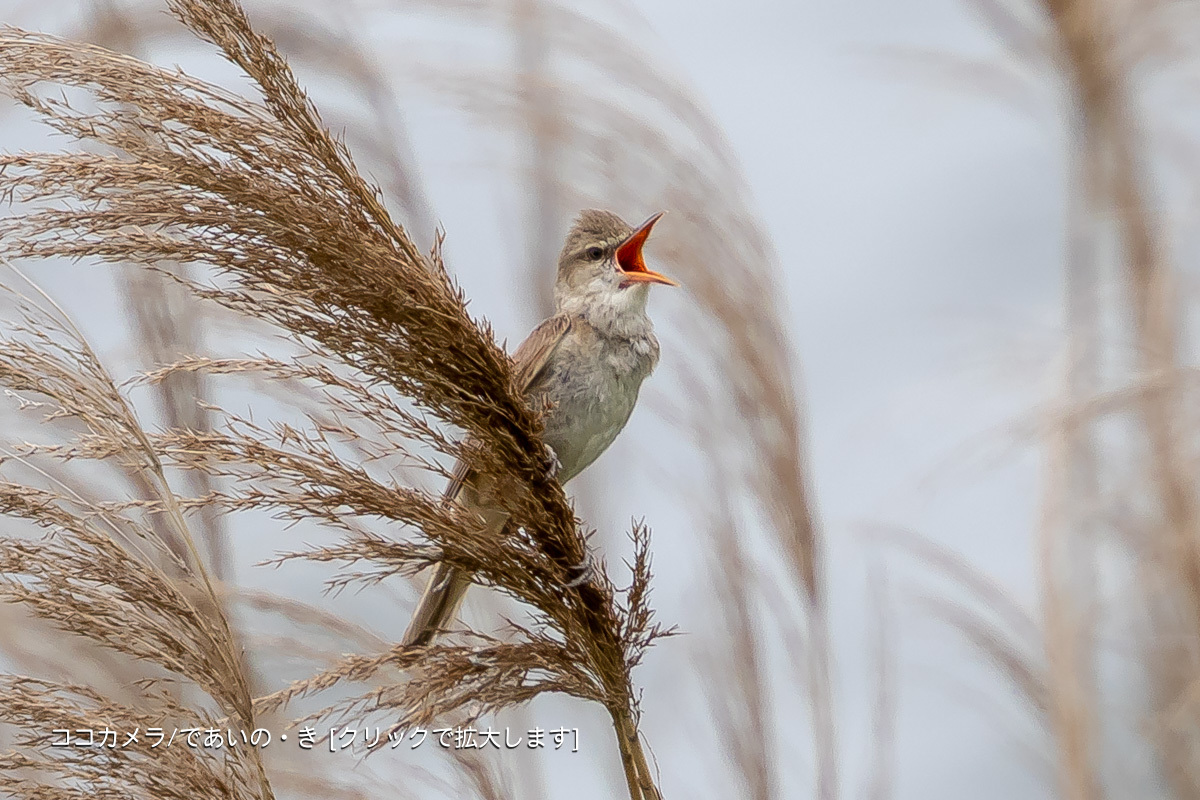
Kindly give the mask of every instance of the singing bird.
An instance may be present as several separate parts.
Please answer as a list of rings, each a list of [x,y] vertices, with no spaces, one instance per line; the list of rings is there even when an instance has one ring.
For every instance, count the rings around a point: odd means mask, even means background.
[[[517,379],[534,408],[545,407],[543,441],[551,449],[558,479],[565,484],[596,460],[616,438],[633,412],[641,384],[656,366],[660,349],[646,310],[650,284],[680,285],[667,277],[646,268],[642,249],[661,212],[634,229],[610,211],[586,210],[580,214],[568,234],[558,262],[554,314],[537,326],[512,355]],[[452,622],[472,577],[446,564],[436,565],[402,641],[407,645],[426,645]],[[443,498],[475,511],[498,536],[507,517],[487,501],[486,492],[477,487],[464,463],[459,462]]]

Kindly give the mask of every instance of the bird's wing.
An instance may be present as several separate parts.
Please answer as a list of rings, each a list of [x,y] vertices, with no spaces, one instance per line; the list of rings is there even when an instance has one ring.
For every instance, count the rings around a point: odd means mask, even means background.
[[[523,393],[527,392],[545,368],[552,354],[571,326],[571,320],[566,315],[556,315],[547,319],[537,326],[517,349],[512,357],[518,385]]]
[[[565,315],[556,315],[546,319],[531,332],[512,355],[516,382],[523,394],[527,392],[544,370],[552,354],[571,326],[571,320]],[[457,498],[470,472],[466,461],[459,460],[456,464],[449,483],[442,498],[450,500]]]

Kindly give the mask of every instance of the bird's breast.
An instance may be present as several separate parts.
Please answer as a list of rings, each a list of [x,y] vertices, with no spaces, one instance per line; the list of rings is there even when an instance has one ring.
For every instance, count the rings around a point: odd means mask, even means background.
[[[624,427],[635,406],[641,384],[654,368],[658,354],[658,343],[650,336],[615,341],[600,337],[582,337],[563,342],[555,356],[538,393],[554,403],[544,420],[546,442],[555,450],[561,465],[559,479],[565,482],[581,472],[609,447]]]

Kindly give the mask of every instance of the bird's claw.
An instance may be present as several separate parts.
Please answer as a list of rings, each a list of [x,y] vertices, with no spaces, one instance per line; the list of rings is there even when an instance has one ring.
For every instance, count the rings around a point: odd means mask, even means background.
[[[544,444],[546,464],[545,471],[547,477],[552,479],[557,477],[561,470],[562,465],[554,449],[548,444]]]
[[[568,568],[571,572],[579,571],[579,575],[565,584],[565,588],[570,589],[574,589],[592,581],[597,576],[599,569],[597,562],[590,549],[585,550],[585,555],[583,560],[580,564],[574,565]]]

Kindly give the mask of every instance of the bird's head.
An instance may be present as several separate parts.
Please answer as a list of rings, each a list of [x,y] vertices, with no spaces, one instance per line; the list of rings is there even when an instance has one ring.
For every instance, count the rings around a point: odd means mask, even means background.
[[[664,212],[657,213],[635,229],[611,212],[589,209],[580,214],[569,232],[559,260],[555,294],[559,311],[603,310],[618,313],[643,310],[650,285],[656,283],[678,287],[678,282],[645,267],[642,249],[655,223],[662,217]]]

